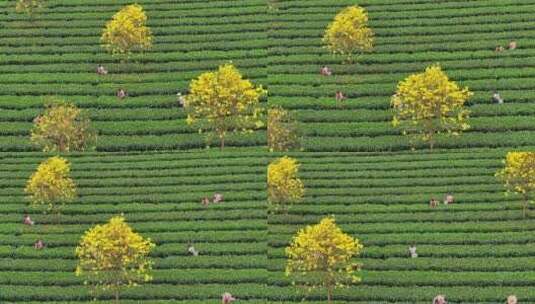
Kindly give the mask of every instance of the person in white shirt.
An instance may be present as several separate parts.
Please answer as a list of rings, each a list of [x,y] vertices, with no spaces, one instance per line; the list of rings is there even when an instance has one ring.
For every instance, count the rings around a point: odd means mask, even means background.
[[[503,98],[500,95],[500,94],[495,91],[494,90],[492,97],[492,101],[495,103],[499,104],[503,104],[504,102]]]
[[[181,92],[178,92],[177,95],[177,100],[179,107],[184,107],[185,105],[185,98],[186,97],[182,96]]]
[[[417,249],[415,245],[414,244],[409,247],[409,253],[411,258],[417,258],[418,256],[417,252],[416,251]]]
[[[453,204],[454,202],[454,198],[452,194],[447,194],[444,199],[444,204],[446,205]]]
[[[433,300],[433,304],[447,304],[447,300],[446,302],[445,297],[444,295],[437,295]]]
[[[189,244],[188,247],[188,253],[194,256],[198,256],[199,255],[199,251],[195,249],[195,247],[191,244]]]
[[[512,295],[508,296],[507,300],[507,304],[517,304],[518,302],[517,297],[515,295]]]
[[[213,203],[218,203],[223,202],[223,195],[219,193],[215,193],[213,197]]]

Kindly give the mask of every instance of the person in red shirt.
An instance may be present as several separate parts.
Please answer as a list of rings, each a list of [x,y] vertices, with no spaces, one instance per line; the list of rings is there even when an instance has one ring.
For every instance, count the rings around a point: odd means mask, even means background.
[[[126,91],[124,89],[120,88],[121,89],[117,90],[116,96],[120,99],[124,99],[127,95]]]
[[[341,91],[337,91],[335,95],[335,98],[337,102],[338,102],[342,101],[346,99],[346,97]]]
[[[28,214],[25,214],[23,220],[23,224],[30,226],[33,226],[34,224],[34,220],[33,222]]]
[[[325,66],[323,66],[320,71],[320,74],[324,76],[330,76],[332,75],[332,71],[329,67]]]
[[[108,71],[101,65],[98,66],[96,71],[98,75],[107,75],[108,73]]]
[[[40,240],[37,240],[34,244],[34,248],[39,250],[44,248],[45,246],[44,242],[43,241],[39,239]]]
[[[222,304],[229,304],[234,301],[237,299],[233,297],[230,293],[226,292],[222,295]]]

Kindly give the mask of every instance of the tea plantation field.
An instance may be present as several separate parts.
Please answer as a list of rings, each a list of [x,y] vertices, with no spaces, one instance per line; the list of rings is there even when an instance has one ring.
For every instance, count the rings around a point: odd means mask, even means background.
[[[229,291],[241,303],[326,303],[325,292],[298,290],[285,275],[285,248],[297,230],[333,214],[341,229],[364,243],[363,254],[355,260],[363,264],[360,284],[336,291],[334,304],[365,303],[430,303],[436,294],[446,294],[449,303],[504,303],[507,295],[516,294],[520,303],[535,303],[535,224],[533,210],[523,219],[519,197],[504,195],[503,187],[494,176],[508,150],[535,150],[535,21],[535,0],[206,0],[139,0],[148,17],[148,25],[154,34],[153,49],[143,54],[134,54],[127,64],[102,51],[99,40],[105,22],[124,5],[133,3],[125,0],[50,0],[33,21],[14,11],[15,1],[0,1],[0,303],[51,304],[114,303],[108,294],[94,301],[82,279],[74,275],[76,264],[74,250],[84,231],[121,213],[135,230],[157,244],[150,257],[154,260],[153,281],[121,292],[121,303],[182,304],[221,303],[221,294]],[[265,106],[278,105],[291,110],[301,125],[304,151],[287,153],[302,163],[299,174],[305,186],[304,201],[291,207],[288,215],[267,213],[266,169],[270,161],[287,154],[267,152],[265,130],[227,137],[225,150],[204,149],[204,138],[185,122],[185,113],[176,100],[177,91],[186,92],[191,79],[230,60],[248,78],[265,87],[270,95],[261,101]],[[50,97],[59,97],[86,109],[98,133],[97,151],[62,155],[72,163],[72,174],[80,196],[65,206],[59,219],[29,206],[23,190],[29,177],[50,154],[38,152],[28,139],[32,123]],[[449,77],[475,93],[468,103],[471,129],[458,138],[438,138],[436,151],[411,150],[407,139],[391,126],[390,99],[400,79],[439,62]],[[376,40],[374,51],[359,57],[356,64],[342,64],[343,58],[330,55],[320,42],[325,28],[339,10],[355,3],[367,9]],[[442,199],[447,192],[455,195],[456,203],[429,209],[429,198]],[[217,192],[224,194],[224,203],[202,206],[200,200]],[[506,45],[515,39],[518,49],[495,53],[496,45]],[[501,105],[491,103],[492,90],[497,90],[506,101]],[[342,91],[349,98],[340,105],[335,104],[335,91]],[[21,224],[25,212],[37,223],[32,228]],[[416,244],[419,258],[408,258],[408,245]],[[110,73],[101,77],[94,72],[98,64],[103,64]],[[200,252],[199,256],[188,255],[187,246],[191,241]],[[130,95],[121,102],[114,94],[123,87]],[[325,64],[333,70],[333,76],[321,76],[319,70]],[[48,247],[36,251],[32,244],[41,238]]]
[[[310,303],[326,302],[326,293],[298,291],[284,275],[285,259],[284,249],[298,229],[306,225],[315,224],[324,216],[334,215],[338,225],[346,232],[360,240],[364,245],[363,254],[355,261],[362,263],[361,284],[334,292],[337,303],[430,303],[436,294],[446,294],[450,303],[504,303],[508,295],[516,294],[521,303],[534,303],[535,265],[535,242],[533,217],[522,218],[521,202],[514,196],[505,197],[502,187],[493,175],[502,166],[503,150],[473,150],[468,151],[458,150],[454,152],[430,154],[410,153],[360,155],[332,153],[297,154],[291,155],[302,163],[300,174],[305,185],[305,201],[290,208],[289,215],[271,215],[268,220],[269,238],[269,285],[274,288],[268,299],[276,303],[300,303],[303,297]],[[443,205],[442,200],[446,193],[452,193],[457,201],[452,205]],[[432,196],[442,201],[438,208],[430,208],[427,203]],[[418,258],[409,258],[408,249],[412,243],[417,247]]]
[[[157,246],[151,255],[154,260],[154,279],[150,284],[124,292],[125,303],[217,303],[222,293],[227,291],[238,296],[243,303],[262,303],[268,292],[265,284],[267,276],[266,263],[267,218],[265,210],[265,159],[262,153],[244,152],[237,156],[232,153],[199,153],[194,154],[158,153],[134,154],[88,154],[67,156],[72,164],[72,175],[79,189],[79,199],[65,206],[58,225],[55,216],[43,215],[39,210],[28,208],[23,193],[25,182],[43,156],[36,154],[20,154],[2,155],[0,162],[0,202],[1,206],[0,243],[0,303],[75,303],[91,301],[89,289],[82,284],[84,280],[74,275],[75,264],[74,249],[84,231],[96,224],[106,222],[112,216],[123,213],[130,225],[145,237],[150,237]],[[211,196],[216,192],[223,194],[225,202],[205,207],[200,204],[201,197]],[[33,227],[22,226],[22,216],[27,211],[36,223]],[[42,239],[48,247],[40,251],[33,248],[36,239]],[[199,257],[188,254],[187,245],[191,241],[199,252]]]
[[[408,143],[399,130],[391,127],[390,97],[394,94],[398,82],[411,74],[422,71],[430,64],[439,63],[451,78],[475,93],[469,104],[472,113],[471,130],[462,137],[452,141],[441,139],[438,145],[445,148],[486,147],[529,145],[535,141],[535,106],[533,102],[535,69],[534,44],[535,26],[531,21],[535,1],[481,0],[471,1],[439,1],[375,0],[363,1],[341,0],[293,0],[275,2],[270,12],[273,17],[268,36],[270,41],[268,73],[269,103],[295,110],[295,115],[302,123],[302,129],[306,137],[304,146],[309,151],[375,151],[408,149]],[[358,4],[368,9],[369,23],[376,35],[374,52],[362,55],[355,64],[341,65],[343,58],[331,56],[322,46],[321,38],[326,27],[336,13],[346,6]],[[518,49],[499,53],[494,52],[497,45],[507,46],[512,39],[518,42]],[[491,104],[492,90],[497,90],[505,101],[504,105]],[[349,98],[340,106],[335,104],[335,93],[339,89]],[[319,71],[325,64],[333,70],[333,76],[321,76]]]
[[[157,245],[152,255],[155,261],[154,282],[124,292],[124,303],[216,303],[223,292],[228,291],[239,298],[239,303],[299,303],[305,295],[284,276],[284,248],[297,229],[332,214],[344,231],[361,240],[366,248],[357,261],[363,264],[362,283],[335,293],[338,303],[429,303],[429,299],[440,292],[446,294],[452,303],[497,303],[513,292],[525,303],[535,302],[532,286],[535,282],[535,242],[533,217],[523,219],[519,199],[514,196],[505,197],[502,188],[493,175],[507,151],[503,149],[470,149],[429,153],[411,152],[356,154],[352,153],[290,153],[302,163],[300,175],[306,187],[305,201],[291,207],[289,215],[266,215],[265,169],[268,162],[280,155],[244,150],[222,152],[170,153],[91,153],[67,155],[73,166],[73,176],[80,190],[80,198],[66,206],[58,224],[53,217],[28,207],[22,191],[27,178],[43,158],[41,153],[3,153],[0,162],[0,201],[2,208],[0,231],[0,302],[10,303],[89,303],[91,298],[81,279],[74,276],[74,248],[82,233],[91,226],[123,212],[131,226],[143,235],[152,238]],[[430,197],[442,198],[445,193],[455,194],[456,204],[430,209],[427,203]],[[222,204],[203,207],[199,200],[216,192],[222,193],[226,199]],[[308,303],[323,303],[324,294],[313,292],[305,296]],[[21,218],[28,211],[37,224],[30,228],[22,226]],[[189,256],[186,251],[188,241],[193,242],[201,254],[197,257]],[[413,243],[417,245],[419,258],[408,259],[407,248]],[[41,237],[48,247],[41,251],[33,249],[32,244]]]
[[[115,151],[167,149],[185,149],[205,146],[196,129],[187,126],[183,109],[179,108],[175,94],[179,91],[186,92],[191,79],[224,63],[232,61],[244,75],[260,85],[266,79],[267,33],[267,8],[264,0],[230,1],[170,1],[164,0],[136,1],[145,9],[154,38],[153,48],[144,54],[134,55],[128,64],[123,64],[100,48],[100,38],[105,22],[130,1],[46,1],[47,5],[32,24],[27,16],[14,13],[14,1],[1,1],[0,6],[0,151],[24,151],[32,149],[28,137],[33,119],[39,112],[48,95],[71,101],[88,111],[99,134],[98,151]],[[228,144],[244,146],[264,145],[265,137],[263,130],[251,135],[229,138]],[[101,76],[94,73],[98,64],[103,64],[109,71],[109,75]],[[122,102],[114,94],[120,88],[125,89],[130,96]]]

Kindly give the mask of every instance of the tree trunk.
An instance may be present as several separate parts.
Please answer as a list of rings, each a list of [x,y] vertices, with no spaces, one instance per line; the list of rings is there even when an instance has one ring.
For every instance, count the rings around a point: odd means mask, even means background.
[[[222,151],[225,145],[225,140],[224,135],[220,135],[220,148]]]
[[[60,212],[58,208],[54,213],[55,213],[55,220],[57,225],[61,224],[60,223]]]
[[[329,304],[333,303],[332,302],[332,292],[333,294],[332,288],[333,287],[329,286],[327,287],[328,303]]]
[[[345,63],[348,64],[353,64],[354,61],[352,60],[354,59],[353,56],[354,56],[353,54],[349,54],[346,58]]]
[[[116,288],[115,291],[115,303],[118,304],[119,304],[119,288]]]
[[[429,141],[431,153],[433,151],[435,143],[434,136],[434,131],[429,133]]]
[[[529,199],[526,194],[525,196],[524,194],[523,199],[523,218],[525,219],[527,214],[527,210]]]

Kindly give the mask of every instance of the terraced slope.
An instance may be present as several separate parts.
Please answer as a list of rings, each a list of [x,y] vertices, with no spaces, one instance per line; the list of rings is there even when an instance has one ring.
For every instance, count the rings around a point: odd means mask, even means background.
[[[310,151],[378,151],[408,149],[407,141],[390,124],[389,102],[398,82],[410,74],[421,71],[428,65],[439,62],[453,80],[471,89],[475,94],[469,103],[472,113],[471,130],[462,137],[453,141],[439,140],[439,146],[447,148],[484,147],[528,145],[535,141],[535,105],[532,101],[534,92],[535,64],[534,48],[535,26],[531,21],[535,0],[514,1],[504,0],[441,1],[377,0],[354,1],[350,0],[282,0],[276,2],[270,12],[273,20],[268,34],[270,44],[268,74],[270,93],[269,102],[295,110],[296,117],[303,123],[302,128],[306,136],[305,148]],[[358,4],[368,9],[371,28],[376,32],[376,45],[373,53],[363,55],[355,65],[341,65],[341,58],[331,56],[321,45],[321,37],[326,26],[343,7]],[[496,45],[507,45],[512,39],[518,42],[519,49],[498,54],[494,52]],[[334,95],[338,89],[348,96],[343,108],[336,107]],[[505,100],[505,105],[491,104],[490,96],[495,88]],[[324,64],[333,69],[333,77],[323,77],[318,72]]]
[[[509,148],[535,149],[534,92],[535,64],[533,11],[535,0],[472,0],[468,1],[386,0],[356,1],[370,12],[370,24],[378,36],[375,51],[362,57],[357,65],[343,65],[320,46],[323,29],[340,9],[356,2],[347,0],[280,0],[276,1],[254,0],[225,0],[205,1],[141,0],[155,36],[153,51],[133,57],[132,64],[119,64],[99,48],[99,35],[104,24],[126,1],[50,0],[46,10],[33,24],[13,12],[13,1],[0,2],[0,152],[0,175],[0,303],[90,303],[91,299],[81,279],[74,276],[74,248],[84,230],[122,212],[137,231],[156,242],[154,282],[124,293],[125,304],[217,303],[225,290],[238,297],[240,303],[298,303],[303,297],[284,276],[284,249],[297,229],[333,213],[342,229],[364,242],[362,284],[336,293],[338,303],[428,303],[437,293],[445,293],[451,303],[503,303],[507,295],[516,293],[521,303],[535,303],[535,223],[532,216],[522,220],[520,203],[516,197],[506,197],[493,175]],[[278,156],[253,149],[183,152],[140,152],[155,149],[190,149],[204,146],[202,137],[185,125],[184,114],[174,101],[177,90],[185,90],[190,79],[231,59],[254,82],[268,85],[269,103],[291,108],[302,123],[306,149],[317,153],[290,153],[303,164],[301,176],[307,188],[305,201],[291,209],[289,216],[266,215],[265,169],[269,161]],[[54,95],[70,100],[88,110],[100,134],[97,153],[68,155],[81,197],[66,207],[58,225],[52,217],[27,207],[23,192],[25,181],[46,155],[29,152],[28,132],[47,95]],[[395,151],[408,149],[407,140],[390,126],[389,100],[398,81],[438,61],[452,78],[476,92],[470,103],[473,130],[450,142],[440,138],[436,153]],[[265,134],[261,132],[228,139],[229,146],[264,146]],[[440,198],[451,191],[458,203],[431,209],[426,205],[431,196]],[[226,202],[206,208],[199,204],[201,197],[222,192]],[[493,49],[515,39],[520,49],[496,55]],[[490,104],[490,92],[496,88],[507,102],[501,106]],[[334,104],[334,92],[340,90],[350,97],[341,109]],[[27,211],[38,224],[32,228],[24,228],[20,220]],[[186,244],[192,240],[201,252],[199,257],[187,256]],[[124,87],[131,96],[122,103],[113,95],[118,87]],[[325,303],[324,294],[312,293],[306,297],[308,303]],[[100,62],[111,71],[107,77],[99,77],[93,72]],[[406,249],[414,241],[420,257],[409,260]],[[325,64],[334,69],[333,77],[321,77],[318,70]],[[36,252],[31,245],[41,237],[49,247]],[[338,151],[368,151],[359,154]]]
[[[165,153],[89,154],[69,156],[81,196],[75,203],[66,206],[58,226],[51,217],[27,207],[22,191],[25,181],[44,156],[36,153],[0,154],[0,203],[2,207],[0,232],[0,302],[12,303],[87,303],[92,299],[73,272],[75,263],[73,249],[81,234],[92,225],[103,222],[116,214],[123,213],[135,229],[156,241],[154,283],[125,292],[125,303],[215,303],[222,292],[229,291],[240,298],[240,303],[298,303],[304,296],[291,286],[282,271],[285,265],[284,248],[297,229],[316,222],[323,216],[334,214],[342,229],[361,240],[366,248],[358,261],[363,264],[362,284],[337,292],[337,303],[368,303],[372,302],[427,303],[436,293],[445,293],[452,303],[497,303],[513,292],[524,303],[535,302],[535,295],[531,287],[535,282],[535,241],[533,216],[522,220],[520,203],[516,197],[505,197],[493,174],[500,166],[506,150],[443,150],[433,154],[417,153],[295,153],[291,155],[302,162],[301,176],[307,188],[305,202],[292,207],[289,216],[267,216],[265,210],[265,169],[268,161],[278,155],[243,151],[184,153]],[[426,205],[430,197],[440,198],[447,192],[454,193],[457,203],[431,209]],[[225,203],[204,208],[199,203],[199,199],[215,192],[224,193]],[[27,210],[38,224],[33,228],[23,228],[21,217]],[[192,240],[201,252],[199,258],[186,255],[186,243]],[[35,251],[31,244],[40,237],[49,245],[44,251]],[[419,258],[407,258],[407,248],[413,241],[417,245]],[[321,294],[313,293],[307,296],[307,303],[318,303],[324,300]]]
[[[494,177],[495,171],[503,166],[500,160],[504,157],[505,150],[478,150],[472,149],[433,154],[409,153],[363,155],[324,153],[293,154],[302,164],[301,176],[306,188],[305,201],[292,208],[287,216],[273,215],[268,218],[269,236],[269,284],[275,288],[268,298],[273,302],[300,303],[303,295],[285,278],[283,270],[285,266],[284,248],[298,229],[318,222],[322,217],[333,214],[343,230],[362,241],[365,247],[362,255],[357,261],[363,264],[361,285],[335,292],[337,303],[430,303],[436,294],[445,294],[451,303],[503,303],[509,294],[517,294],[521,303],[535,303],[535,293],[532,287],[535,283],[535,240],[533,215],[523,220],[520,201],[514,196],[505,197],[501,186]],[[452,205],[441,205],[434,209],[428,207],[429,198],[434,197],[441,200],[447,192],[453,193],[457,202]],[[322,294],[312,293],[306,297],[308,303],[325,302],[326,295],[324,290]],[[408,246],[415,243],[419,257],[415,259],[408,258]]]
[[[200,153],[100,154],[73,155],[68,157],[72,164],[72,174],[79,188],[80,198],[65,207],[58,226],[54,218],[28,207],[23,195],[24,183],[44,156],[38,154],[22,154],[0,155],[0,202],[1,206],[0,245],[0,303],[91,303],[91,298],[82,280],[74,275],[74,248],[85,230],[98,223],[105,223],[111,216],[123,213],[133,228],[146,237],[150,237],[157,245],[152,255],[155,261],[154,281],[150,284],[124,292],[125,303],[199,303],[217,302],[225,290],[239,296],[241,303],[262,303],[267,293],[266,249],[265,174],[266,160],[262,154],[251,152],[218,154]],[[204,207],[199,203],[202,197],[211,195],[215,192],[223,193],[225,201],[221,204]],[[26,210],[37,223],[31,228],[23,227],[21,220]],[[201,253],[195,257],[187,255],[187,244],[190,240]],[[40,237],[49,247],[37,252],[32,245]]]
[[[38,114],[46,96],[53,95],[71,101],[88,110],[100,134],[98,150],[105,151],[161,149],[185,149],[205,146],[203,140],[193,129],[186,125],[184,111],[178,107],[175,94],[179,91],[185,92],[191,79],[205,71],[214,69],[220,64],[231,61],[248,77],[256,83],[265,83],[266,74],[267,18],[265,0],[223,1],[183,1],[153,0],[137,1],[145,9],[154,38],[152,50],[142,55],[134,55],[130,64],[121,64],[101,49],[99,40],[105,22],[124,5],[132,1],[58,1],[47,1],[47,7],[32,24],[25,15],[15,14],[13,1],[2,1],[0,7],[0,151],[23,151],[31,149],[28,138],[32,120]],[[250,135],[230,138],[228,144],[244,146],[265,145],[264,131]],[[124,87],[130,97],[123,101],[116,100],[115,91]],[[95,71],[98,64],[103,64],[109,71],[108,76],[98,76]]]

